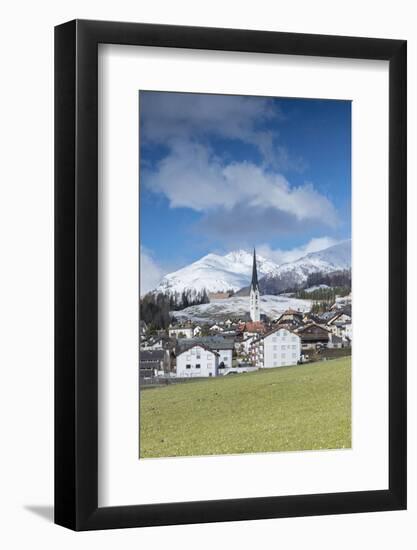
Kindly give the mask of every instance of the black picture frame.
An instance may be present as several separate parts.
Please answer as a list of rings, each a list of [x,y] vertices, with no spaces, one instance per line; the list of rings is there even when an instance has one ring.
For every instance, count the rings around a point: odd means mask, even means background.
[[[212,28],[205,28],[97,21],[75,20],[55,27],[55,523],[76,530],[86,530],[333,514],[406,509],[406,41]],[[389,347],[389,489],[329,494],[315,494],[98,508],[98,313],[98,44],[117,44],[346,58],[385,60],[389,61],[389,340],[397,345]]]

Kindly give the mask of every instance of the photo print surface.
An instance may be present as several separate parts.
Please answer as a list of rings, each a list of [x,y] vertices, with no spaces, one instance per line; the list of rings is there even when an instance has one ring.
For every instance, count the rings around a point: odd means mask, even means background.
[[[140,246],[139,459],[154,458],[351,448],[351,355],[352,351],[351,238],[351,101],[262,97],[147,91],[139,91],[140,156],[139,161]]]

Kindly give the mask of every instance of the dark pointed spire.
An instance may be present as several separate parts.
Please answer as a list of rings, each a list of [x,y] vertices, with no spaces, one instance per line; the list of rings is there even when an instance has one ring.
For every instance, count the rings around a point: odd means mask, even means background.
[[[257,270],[256,255],[256,251],[254,247],[253,260],[253,266],[252,275],[251,288],[255,289],[259,287],[258,282]]]

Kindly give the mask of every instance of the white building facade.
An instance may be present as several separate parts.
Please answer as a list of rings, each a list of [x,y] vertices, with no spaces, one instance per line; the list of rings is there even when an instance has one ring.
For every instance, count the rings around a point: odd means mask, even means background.
[[[225,368],[230,368],[232,367],[233,355],[233,349],[223,349],[225,348],[216,349],[216,345],[213,345],[212,348],[213,351],[217,352],[217,353],[219,357],[219,367],[220,365]]]
[[[179,353],[177,357],[176,376],[180,378],[203,377],[212,377],[218,375],[219,355],[205,346],[196,344],[192,347]]]
[[[300,336],[286,328],[278,328],[267,334],[258,341],[254,343],[253,358],[256,366],[260,368],[270,368],[297,365],[301,356],[301,340]]]

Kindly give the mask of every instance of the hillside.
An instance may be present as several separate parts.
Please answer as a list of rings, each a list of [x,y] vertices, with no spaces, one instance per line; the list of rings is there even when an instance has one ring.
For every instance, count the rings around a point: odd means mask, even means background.
[[[351,448],[351,364],[350,357],[312,364],[264,370],[253,373],[190,382],[142,391],[140,398],[140,458],[171,456],[207,455]]]
[[[234,297],[218,300],[213,300],[207,304],[196,305],[177,311],[171,311],[170,314],[178,320],[184,320],[188,319],[198,322],[211,322],[224,320],[229,317],[238,318],[243,318],[248,315],[248,298],[243,296],[232,296]],[[305,312],[310,311],[312,302],[310,300],[298,299],[286,296],[273,296],[268,295],[260,297],[260,305],[261,313],[266,315],[271,318],[276,317],[289,308]]]
[[[242,250],[237,250],[223,256],[211,253],[177,271],[167,274],[155,290],[155,292],[161,292],[169,294],[181,293],[188,290],[214,292],[231,290],[236,291],[250,283],[253,259],[252,254]],[[268,274],[272,274],[278,270],[278,265],[259,255],[257,264],[259,276],[264,276]]]
[[[263,277],[259,281],[261,292],[265,294],[279,294],[290,289],[302,288],[314,274],[329,274],[342,272],[351,268],[351,241],[347,240],[321,251],[308,254],[295,261],[282,264],[275,271],[268,274]],[[247,287],[238,293],[240,295],[247,295],[249,291]]]
[[[190,296],[204,290],[208,293],[213,292],[232,290],[243,296],[248,293],[247,288],[251,281],[253,254],[244,250],[238,250],[222,256],[217,254],[209,254],[177,271],[165,275],[154,291],[170,295],[180,294],[185,291],[190,292]],[[308,254],[294,261],[279,265],[261,256],[257,256],[257,264],[258,276],[262,293],[275,295],[290,289],[302,286],[311,274],[318,273],[327,273],[351,268],[351,242],[348,240],[321,251]]]

